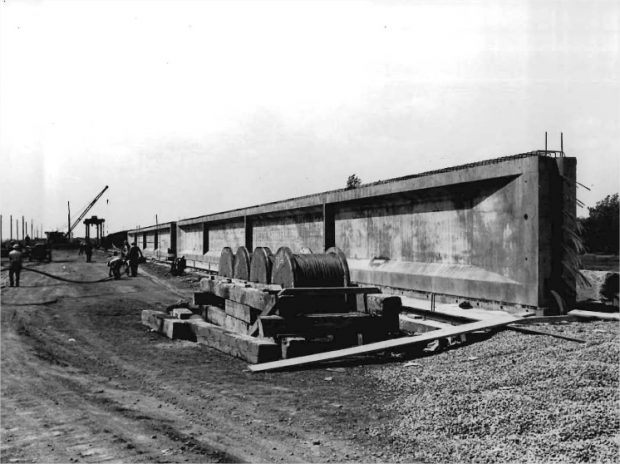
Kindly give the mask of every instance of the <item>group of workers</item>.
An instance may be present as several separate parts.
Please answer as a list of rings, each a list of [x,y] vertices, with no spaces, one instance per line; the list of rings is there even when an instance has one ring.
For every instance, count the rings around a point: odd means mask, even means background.
[[[110,267],[109,275],[116,279],[120,279],[122,266],[126,265],[126,274],[136,278],[139,264],[143,256],[142,252],[135,242],[130,245],[125,240],[119,257],[118,251],[114,251],[114,255],[108,262],[108,267]],[[21,273],[23,262],[23,255],[19,243],[15,243],[11,245],[11,250],[8,255],[9,261],[9,280],[10,287],[19,287]],[[91,262],[93,250],[92,243],[88,239],[80,244],[79,255],[86,254],[86,262]]]
[[[107,262],[110,269],[109,275],[114,277],[117,281],[121,276],[121,268],[125,266],[127,275],[131,275],[132,277],[136,277],[140,261],[143,257],[142,252],[135,242],[130,245],[125,240],[119,257],[118,251],[115,251],[112,258]]]

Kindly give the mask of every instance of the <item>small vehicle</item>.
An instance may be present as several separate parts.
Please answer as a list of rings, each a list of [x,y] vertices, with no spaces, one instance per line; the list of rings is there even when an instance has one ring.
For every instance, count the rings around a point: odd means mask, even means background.
[[[51,248],[47,244],[39,243],[32,246],[26,248],[29,250],[27,254],[29,261],[37,260],[35,261],[46,261],[51,262],[52,258],[52,252]]]

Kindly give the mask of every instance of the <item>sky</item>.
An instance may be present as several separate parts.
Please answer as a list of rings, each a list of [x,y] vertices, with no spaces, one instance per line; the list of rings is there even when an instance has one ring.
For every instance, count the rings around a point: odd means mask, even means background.
[[[588,206],[617,191],[620,171],[620,1],[491,1],[261,1],[82,0],[60,1],[1,0],[0,7],[0,161],[3,166],[0,199],[4,238],[9,236],[9,215],[32,220],[36,228],[66,230],[68,201],[74,218],[108,184],[109,188],[88,214],[105,218],[107,232],[155,224],[155,215],[160,223],[344,187],[350,173],[369,182],[544,148],[544,133],[549,132],[549,149],[559,149],[562,131],[566,155],[578,157],[577,179],[591,190],[579,187],[576,196]]]

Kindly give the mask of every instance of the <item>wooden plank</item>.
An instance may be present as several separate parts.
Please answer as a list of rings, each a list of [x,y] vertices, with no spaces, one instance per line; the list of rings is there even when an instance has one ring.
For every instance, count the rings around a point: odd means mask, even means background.
[[[549,323],[554,324],[554,323],[575,321],[579,319],[575,316],[567,315],[561,315],[559,316],[539,316],[525,317],[514,324],[523,325],[541,323]]]
[[[381,318],[375,317],[368,314],[356,312],[348,313],[334,313],[308,314],[290,318],[286,318],[279,316],[262,316],[259,318],[260,324],[260,335],[266,337],[273,337],[277,335],[284,334],[318,335],[333,334],[346,330],[353,332],[368,332],[372,331],[385,333],[386,331]]]
[[[586,343],[585,340],[552,333],[543,331],[516,326],[508,326],[507,329],[515,331],[522,333],[536,335],[543,335],[575,342],[580,343]]]
[[[250,306],[242,304],[232,300],[225,300],[225,312],[231,316],[235,318],[243,321],[249,324],[254,323],[257,319],[260,312],[259,310]]]
[[[480,321],[438,330],[415,336],[392,339],[374,343],[328,352],[312,355],[249,366],[250,371],[257,372],[318,363],[323,361],[327,361],[344,358],[350,356],[373,353],[418,343],[425,343],[439,339],[463,334],[479,330],[496,328],[505,326],[510,323],[515,322],[516,318],[508,316],[503,316],[494,320]]]
[[[198,343],[211,347],[222,352],[239,358],[251,363],[259,363],[271,361],[279,358],[281,354],[281,350],[280,345],[270,340],[265,340],[233,333],[227,330],[204,321],[196,321],[190,320],[187,323],[192,329],[196,336]]]
[[[207,306],[204,311],[203,316],[206,321],[219,326],[223,326],[226,316],[225,310],[215,306]]]
[[[278,295],[281,296],[320,296],[343,295],[368,294],[381,293],[381,289],[374,287],[297,287],[295,288],[287,288],[280,291]]]
[[[228,330],[232,332],[244,335],[248,335],[249,324],[230,315],[226,314],[223,327]]]
[[[614,313],[600,312],[580,310],[572,310],[568,312],[568,315],[573,316],[580,318],[590,319],[609,320],[620,320],[620,313],[616,312]]]

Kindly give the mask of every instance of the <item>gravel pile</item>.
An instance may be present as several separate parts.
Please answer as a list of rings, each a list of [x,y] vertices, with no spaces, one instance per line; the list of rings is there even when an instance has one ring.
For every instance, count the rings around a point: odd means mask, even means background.
[[[563,324],[539,324],[530,327],[588,340],[586,345],[543,336],[528,335],[504,330],[488,340],[415,360],[405,367],[406,362],[369,369],[367,373],[388,389],[398,391],[400,399],[386,408],[392,419],[387,423],[370,427],[369,432],[380,440],[391,444],[387,461],[468,462],[619,462],[619,355],[620,339],[617,322],[575,322]]]

